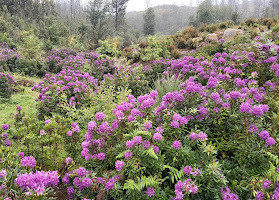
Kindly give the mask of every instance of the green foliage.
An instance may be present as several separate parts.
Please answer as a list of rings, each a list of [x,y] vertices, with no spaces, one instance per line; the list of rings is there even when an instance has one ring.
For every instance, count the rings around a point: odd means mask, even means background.
[[[161,39],[155,36],[150,36],[147,38],[148,44],[147,48],[145,48],[141,49],[141,60],[145,62],[154,60],[158,60],[164,58],[169,58],[171,57],[171,53],[168,50],[167,45],[169,45],[173,43],[172,39],[171,38],[167,38],[160,40]]]
[[[213,22],[213,17],[214,19],[213,12],[213,6],[211,0],[206,0],[202,2],[199,6],[197,12],[197,18],[199,23],[204,23],[209,24]]]
[[[42,49],[43,45],[42,41],[35,35],[31,32],[32,33],[25,31],[22,34],[22,40],[21,44],[19,48],[20,49],[20,53],[25,57],[29,59],[40,59],[41,57],[44,53],[41,49]]]
[[[43,63],[39,60],[33,59],[27,59],[21,58],[23,59],[17,59],[15,63],[15,67],[11,69],[9,69],[13,72],[18,73],[24,75],[34,76],[38,76],[42,77],[45,73],[46,72],[46,68]]]
[[[13,83],[13,80],[11,76],[8,75],[10,74],[5,75],[7,74],[0,73],[0,98],[9,99],[11,97],[12,93],[12,89],[11,87]]]
[[[144,188],[151,187],[155,187],[159,185],[160,185],[162,180],[158,180],[158,178],[156,177],[148,176],[150,177],[142,176],[140,177],[136,177],[136,183],[134,180],[130,179],[126,180],[126,184],[125,182],[123,189],[132,190],[142,191]]]
[[[113,39],[109,39],[104,41],[99,41],[100,45],[100,47],[96,49],[96,52],[100,54],[104,57],[115,58],[113,57],[118,57],[122,54],[121,53],[119,50],[120,46],[120,42],[117,37]]]
[[[150,35],[154,35],[155,33],[155,16],[154,9],[152,8],[148,8],[145,12],[144,16],[143,14],[144,22],[144,29],[143,31],[145,36]]]
[[[100,39],[101,40],[102,40],[106,38],[106,36],[108,36],[110,28],[109,22],[110,18],[110,17],[108,14],[110,9],[110,5],[106,2],[101,0],[93,0],[95,1],[91,1],[89,4],[88,12],[87,12],[89,20],[92,26],[93,36],[93,41],[96,45]]]
[[[183,83],[183,80],[178,78],[177,77],[168,75],[160,79],[158,78],[154,85],[158,93],[158,96],[160,100],[161,100],[163,96],[169,92],[179,91],[179,85]],[[158,105],[160,102],[161,101],[158,101]]]

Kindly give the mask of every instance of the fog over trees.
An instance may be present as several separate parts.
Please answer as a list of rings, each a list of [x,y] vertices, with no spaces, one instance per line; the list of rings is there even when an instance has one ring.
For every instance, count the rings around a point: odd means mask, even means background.
[[[236,23],[240,22],[248,18],[265,18],[278,17],[279,13],[279,0],[194,0],[190,2],[189,6],[167,5],[152,6],[152,0],[145,1],[145,7],[146,11],[139,11],[127,12],[126,8],[130,0],[90,0],[86,3],[81,0],[5,0],[0,2],[0,11],[8,13],[12,16],[23,18],[36,24],[35,26],[51,26],[54,22],[61,27],[66,26],[69,33],[78,34],[82,40],[91,39],[94,43],[98,43],[98,40],[110,37],[120,36],[129,43],[149,34],[156,34],[161,35],[174,34],[189,25],[198,27],[202,24],[212,24],[230,20]],[[148,19],[150,16],[152,23],[144,25],[144,19]]]

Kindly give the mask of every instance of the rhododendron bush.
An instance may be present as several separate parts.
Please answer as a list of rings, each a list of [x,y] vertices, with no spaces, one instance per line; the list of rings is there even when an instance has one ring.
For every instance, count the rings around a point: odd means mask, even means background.
[[[27,118],[18,106],[15,118],[15,124],[2,124],[0,175],[2,186],[1,195],[6,198],[35,196],[44,198],[51,197],[48,193],[60,183],[64,188],[69,199],[194,199],[221,199],[225,200],[248,199],[279,199],[278,116],[278,105],[279,47],[273,44],[264,43],[257,38],[249,44],[244,44],[241,49],[217,53],[210,59],[188,56],[181,59],[159,60],[151,62],[149,66],[113,66],[92,53],[74,53],[69,50],[61,50],[48,57],[49,66],[60,70],[54,75],[46,74],[43,81],[31,88],[40,92],[36,100],[38,105],[38,118]],[[164,89],[158,84],[153,84],[157,80],[163,84],[167,77],[177,80],[178,85]],[[96,66],[96,60],[103,71],[94,73],[89,66]],[[12,163],[8,158],[15,154],[19,154]],[[10,192],[9,188],[20,193]],[[17,166],[18,171],[10,169]],[[10,173],[9,182],[5,181]],[[34,180],[38,180],[38,184],[33,184]],[[133,86],[138,89],[132,92]]]

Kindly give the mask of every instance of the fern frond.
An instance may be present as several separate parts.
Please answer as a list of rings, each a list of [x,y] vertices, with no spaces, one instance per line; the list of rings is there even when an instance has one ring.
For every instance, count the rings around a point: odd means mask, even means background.
[[[130,179],[126,180],[126,184],[125,182],[123,189],[134,190],[142,191],[144,188],[149,187],[154,187],[162,183],[163,182],[155,177],[149,176],[150,177],[142,176],[142,177],[138,177],[136,178],[137,182],[137,184],[134,180]]]
[[[277,165],[278,165],[279,161],[279,160],[278,156],[273,154],[269,152],[264,151],[264,152],[268,157],[269,155],[269,159],[270,157],[272,161]]]
[[[158,157],[155,153],[153,149],[154,148],[151,148],[147,149],[145,152],[144,150],[144,154],[149,156],[157,160],[158,160]]]
[[[164,165],[163,169],[169,169],[169,172],[168,172],[170,176],[170,179],[172,182],[173,183],[181,179],[184,175],[184,174],[183,170],[177,170],[176,168],[166,165]]]

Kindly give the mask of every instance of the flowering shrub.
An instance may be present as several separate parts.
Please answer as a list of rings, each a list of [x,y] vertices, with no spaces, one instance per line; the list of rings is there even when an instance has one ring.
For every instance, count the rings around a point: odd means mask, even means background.
[[[80,71],[68,70],[64,70],[53,76],[48,75],[50,74],[46,74],[42,82],[39,82],[39,84],[34,86],[31,90],[38,90],[40,93],[37,101],[40,101],[38,109],[41,115],[50,115],[50,112],[56,112],[65,113],[62,107],[63,103],[69,104],[70,106],[74,106],[78,107],[81,105],[85,106],[88,102],[88,98],[93,94],[97,87],[98,80],[91,76],[87,73]]]
[[[24,195],[29,194],[21,180],[22,177],[33,179],[35,175],[48,177],[51,174],[55,179],[47,183],[43,181],[38,188],[30,185],[32,195],[45,195],[46,187],[56,186],[57,172],[36,172],[34,167],[40,167],[45,170],[59,170],[64,186],[66,187],[69,199],[278,199],[278,180],[279,180],[278,140],[278,76],[279,76],[278,59],[279,58],[279,47],[260,38],[248,39],[249,44],[236,45],[224,43],[224,41],[207,41],[191,55],[199,55],[198,57],[188,55],[182,59],[154,60],[150,65],[111,66],[97,73],[98,67],[91,71],[92,63],[100,59],[93,53],[54,52],[56,56],[49,58],[54,70],[63,70],[53,76],[46,74],[44,80],[32,88],[39,91],[39,118],[27,118],[19,107],[13,125],[2,124],[1,148],[5,149],[1,165],[0,179],[11,172],[7,166],[21,165],[19,168],[26,171],[14,171],[13,186],[5,186],[6,196],[12,196],[9,192],[10,187],[23,189]],[[11,150],[8,146],[15,143],[21,144],[17,152],[16,164],[7,159]],[[91,76],[95,69],[99,81]],[[223,52],[226,45],[231,45],[228,52]],[[13,137],[12,143],[4,132]],[[209,53],[203,50],[214,47]],[[162,86],[168,80],[172,82]],[[206,58],[198,54],[205,54]],[[159,78],[164,77],[153,84]]]
[[[31,172],[29,173],[19,174],[15,180],[15,184],[19,186],[22,190],[26,192],[25,195],[30,196],[39,196],[44,194],[46,189],[50,187],[54,187],[58,184],[59,180],[59,175],[58,175],[57,171],[52,172],[48,171],[49,172],[39,171],[34,172],[36,173]]]
[[[16,53],[16,49],[12,49],[4,42],[5,43],[0,43],[0,65],[2,69],[7,70],[14,71],[15,64],[16,60],[20,58],[20,55]]]
[[[12,76],[8,74],[2,73],[0,73],[0,97],[3,98],[7,99],[11,96],[12,92],[12,88],[11,87],[14,82],[14,80]]]
[[[52,50],[52,51],[48,53],[48,57],[46,59],[46,64],[48,67],[50,72],[57,73],[61,71],[62,69],[67,70],[67,69],[74,70],[81,70],[88,73],[93,76],[99,80],[102,80],[104,75],[107,74],[113,74],[115,70],[114,61],[115,60],[111,60],[108,58],[101,58],[100,55],[94,52],[84,52],[76,53],[69,49],[60,49],[56,50]]]

